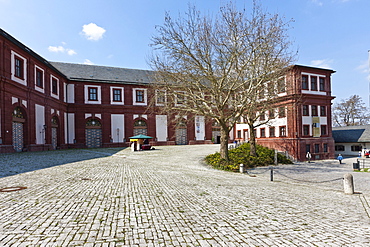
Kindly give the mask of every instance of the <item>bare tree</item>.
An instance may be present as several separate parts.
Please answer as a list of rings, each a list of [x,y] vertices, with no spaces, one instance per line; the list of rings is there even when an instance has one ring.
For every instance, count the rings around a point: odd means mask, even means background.
[[[155,49],[151,62],[152,67],[157,73],[157,77],[153,87],[157,92],[165,93],[166,99],[163,110],[185,115],[200,115],[217,122],[221,129],[221,138],[220,153],[222,158],[228,161],[228,149],[229,133],[242,116],[257,116],[258,110],[275,95],[266,94],[267,84],[278,80],[284,74],[284,69],[290,65],[295,54],[291,52],[287,33],[290,21],[287,22],[277,14],[270,14],[263,11],[260,4],[255,1],[250,16],[245,10],[237,11],[232,2],[221,8],[215,18],[203,15],[194,7],[190,6],[184,18],[180,15],[177,20],[173,20],[167,12],[163,26],[156,27],[158,34],[152,38],[152,45]]]
[[[369,123],[370,116],[360,96],[356,95],[352,95],[347,99],[342,100],[338,103],[334,104],[333,111],[333,122],[334,126],[347,126],[364,125]]]

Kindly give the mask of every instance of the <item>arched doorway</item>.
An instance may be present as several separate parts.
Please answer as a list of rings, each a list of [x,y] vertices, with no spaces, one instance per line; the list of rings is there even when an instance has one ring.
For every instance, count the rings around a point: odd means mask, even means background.
[[[16,107],[13,111],[12,116],[13,117],[12,124],[12,139],[13,147],[16,152],[20,152],[23,151],[24,145],[24,128],[25,118],[22,110],[20,107]]]
[[[147,135],[147,125],[146,121],[145,121],[141,119],[134,121],[134,129],[133,134],[134,136],[142,134],[145,135]]]
[[[181,119],[183,120],[179,120],[176,125],[176,134],[175,132],[176,138],[176,144],[179,145],[184,145],[188,144],[187,135],[187,127],[185,119]]]
[[[59,122],[57,117],[55,115],[51,120],[51,141],[52,147],[54,150],[57,149],[58,143],[58,132]]]
[[[102,146],[102,135],[101,122],[97,119],[89,119],[86,123],[85,130],[86,146],[89,148],[97,148]]]

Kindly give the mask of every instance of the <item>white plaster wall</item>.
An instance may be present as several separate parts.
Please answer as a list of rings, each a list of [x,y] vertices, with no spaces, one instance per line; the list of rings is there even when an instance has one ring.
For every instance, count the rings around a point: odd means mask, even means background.
[[[68,103],[75,103],[75,99],[74,84],[65,84],[65,87],[64,87],[66,91],[64,95],[65,99],[63,100]]]
[[[351,146],[356,146],[361,145],[363,149],[364,147],[363,143],[359,144],[360,143],[335,143],[335,145],[343,145],[345,147],[345,151],[335,151],[335,155],[337,156],[339,154],[346,156],[357,156],[359,155],[359,151],[351,151]]]
[[[35,106],[35,117],[36,125],[35,123],[36,129],[35,127],[36,135],[36,144],[44,144],[45,142],[45,131],[43,126],[45,125],[45,107],[37,104]],[[50,129],[51,126],[50,125],[46,127]],[[48,131],[48,130],[49,129],[45,130]]]
[[[288,133],[287,117],[284,118],[276,118],[269,121],[268,124],[265,124],[260,126],[256,128],[256,137],[259,138],[260,138],[260,130],[261,128],[265,128],[265,133],[266,137],[269,137],[269,128],[271,127],[275,127],[275,136],[278,137],[279,137],[279,127],[282,126],[286,126],[286,133]],[[241,130],[242,132],[242,138],[245,139],[243,131],[244,129],[248,129],[250,133],[250,131],[248,125],[243,123],[239,123],[241,124],[236,124],[236,131]]]
[[[124,134],[124,114],[111,114],[111,138],[112,138],[114,143],[121,142],[123,142]]]
[[[167,127],[167,116],[165,115],[156,115],[156,135],[157,141],[167,141],[168,134]]]
[[[75,114],[73,113],[65,113],[65,118],[64,116],[65,122],[65,143],[68,144],[72,144],[74,143],[75,135]]]
[[[195,119],[195,134],[196,140],[204,140],[205,136],[205,123],[204,116],[196,116]]]

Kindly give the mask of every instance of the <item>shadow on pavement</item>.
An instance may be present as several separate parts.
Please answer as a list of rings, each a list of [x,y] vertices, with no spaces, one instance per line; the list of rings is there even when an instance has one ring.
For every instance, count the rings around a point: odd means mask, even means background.
[[[33,152],[11,153],[0,154],[0,178],[14,175],[27,172],[33,171],[66,164],[80,161],[112,156],[127,148],[125,147],[118,148],[104,148],[82,149],[73,149],[63,150],[47,151]]]

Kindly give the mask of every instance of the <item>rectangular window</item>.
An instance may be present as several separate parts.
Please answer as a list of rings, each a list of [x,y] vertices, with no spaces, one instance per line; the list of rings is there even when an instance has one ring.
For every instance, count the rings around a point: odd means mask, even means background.
[[[260,121],[264,121],[265,119],[265,112],[261,112],[260,115]]]
[[[122,90],[120,89],[113,89],[113,101],[116,102],[122,102]]]
[[[52,79],[52,93],[56,95],[58,95],[58,83],[57,79],[53,78]]]
[[[143,103],[144,101],[144,90],[136,90],[136,102],[138,102]]]
[[[311,108],[312,113],[311,111],[312,115],[313,116],[318,116],[317,106],[313,105],[312,104]]]
[[[310,134],[310,125],[303,125],[303,135],[305,136],[309,136]]]
[[[314,147],[314,153],[319,153],[320,151],[320,145],[319,144],[315,144]]]
[[[268,94],[270,97],[274,95],[275,95],[275,84],[273,82],[269,82],[271,83],[268,83],[267,88]]]
[[[328,152],[328,144],[324,143],[323,146],[323,152],[326,153]]]
[[[308,75],[302,75],[302,89],[304,90],[308,90],[309,89],[308,84]]]
[[[306,153],[311,152],[310,149],[310,144],[306,144]]]
[[[320,126],[321,130],[321,136],[326,136],[327,134],[327,125],[322,125]]]
[[[241,130],[238,130],[237,133],[237,138],[239,139],[243,138],[241,136]]]
[[[21,79],[24,79],[24,75],[23,70],[24,72],[24,66],[23,59],[19,58],[20,57],[15,57],[15,76]]]
[[[278,93],[284,93],[286,92],[286,88],[285,79],[283,78],[277,81],[279,82],[277,84],[278,88]]]
[[[282,118],[286,117],[286,112],[285,107],[279,107],[279,118]]]
[[[302,111],[303,116],[309,116],[309,105],[303,105],[303,113]]]
[[[285,137],[286,135],[286,126],[280,126],[279,129],[279,136],[281,137]]]
[[[319,90],[321,91],[325,91],[325,78],[321,77],[319,77]]]
[[[345,149],[344,145],[335,145],[335,151],[345,151]]]
[[[274,119],[275,117],[275,109],[273,109],[269,111],[269,119]]]
[[[44,83],[43,79],[44,81],[43,71],[39,69],[36,69],[36,86],[37,86],[41,88],[43,88]]]
[[[311,90],[313,91],[317,91],[317,77],[316,76],[312,76],[310,77],[311,81]]]
[[[270,127],[269,130],[269,137],[275,137],[275,127]]]
[[[258,99],[262,99],[265,98],[266,85],[265,84],[261,84],[259,88],[258,89],[258,93],[257,91],[258,95]]]
[[[88,100],[91,101],[98,101],[98,89],[94,87],[89,87],[88,90],[89,94],[88,92]]]
[[[164,104],[166,101],[166,95],[165,91],[159,90],[157,91],[156,92],[156,98],[157,104]]]
[[[351,151],[361,151],[362,150],[362,146],[357,145],[353,145],[352,147],[351,145]]]
[[[320,106],[320,116],[326,116],[326,106]]]
[[[264,137],[266,137],[265,128],[261,128],[260,130],[260,134],[261,138]]]

